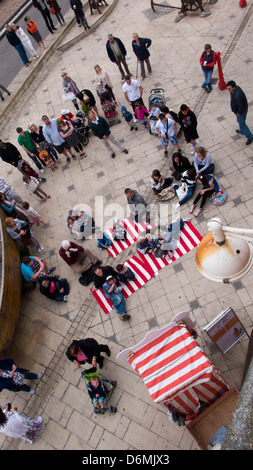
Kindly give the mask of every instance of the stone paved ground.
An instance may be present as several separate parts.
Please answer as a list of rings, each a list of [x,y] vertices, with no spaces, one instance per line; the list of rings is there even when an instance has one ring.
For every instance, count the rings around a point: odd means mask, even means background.
[[[230,385],[240,388],[242,373],[248,342],[246,337],[223,356],[200,329],[227,306],[233,307],[249,334],[252,327],[252,272],[234,284],[225,285],[212,282],[201,276],[194,264],[194,250],[163,270],[127,300],[127,308],[132,317],[129,323],[120,322],[115,311],[105,316],[89,293],[58,255],[61,240],[69,237],[66,222],[67,213],[77,203],[84,202],[94,207],[95,195],[104,196],[104,206],[113,201],[125,206],[124,187],[129,186],[135,188],[150,202],[155,202],[149,184],[150,173],[155,166],[168,175],[171,159],[164,161],[159,139],[142,130],[130,135],[128,127],[122,122],[112,128],[113,133],[124,142],[129,151],[127,156],[118,152],[115,160],[110,159],[98,140],[91,136],[87,149],[88,159],[74,162],[68,167],[63,162],[60,169],[54,173],[46,172],[47,181],[44,187],[53,198],[43,206],[33,196],[28,200],[49,222],[49,228],[36,232],[45,247],[43,255],[71,285],[71,292],[67,304],[52,303],[37,292],[29,292],[23,296],[21,313],[14,339],[6,354],[13,357],[19,364],[35,371],[44,373],[43,377],[36,385],[36,395],[1,393],[1,404],[12,400],[22,413],[32,416],[42,414],[44,422],[43,428],[32,449],[37,450],[167,450],[193,450],[197,447],[186,429],[169,421],[165,409],[154,404],[137,373],[116,360],[116,355],[123,349],[140,341],[150,329],[163,327],[180,311],[189,310],[197,325],[200,345]],[[15,98],[15,106],[6,110],[8,117],[1,129],[1,138],[17,143],[15,128],[33,121],[39,124],[42,114],[59,117],[62,107],[61,73],[65,68],[79,85],[95,91],[93,65],[98,63],[107,70],[112,80],[117,99],[125,105],[118,70],[106,57],[105,44],[109,31],[122,39],[131,55],[130,68],[135,75],[136,65],[131,49],[131,34],[135,30],[142,36],[152,37],[151,58],[153,74],[143,82],[145,103],[153,87],[164,87],[167,105],[178,111],[183,101],[196,111],[199,123],[198,130],[202,144],[210,151],[215,160],[215,173],[221,185],[229,194],[225,205],[218,208],[207,203],[204,213],[197,219],[191,217],[193,224],[203,237],[207,232],[207,221],[214,216],[220,216],[225,225],[248,228],[253,226],[252,207],[252,147],[246,147],[244,138],[235,134],[236,122],[230,110],[228,91],[221,92],[217,86],[217,69],[215,73],[216,83],[211,94],[207,95],[201,90],[202,76],[198,60],[204,44],[209,41],[215,50],[220,50],[223,58],[225,80],[234,79],[246,93],[250,104],[248,122],[252,129],[253,86],[249,78],[252,74],[251,46],[252,42],[252,4],[246,9],[240,9],[237,2],[221,0],[215,5],[210,7],[211,15],[203,20],[198,14],[191,14],[175,25],[175,12],[151,13],[149,2],[117,1],[115,8],[96,30],[65,51],[58,49],[35,78],[32,85],[22,93],[22,99]],[[103,373],[106,378],[117,380],[118,384],[111,401],[119,409],[115,415],[94,416],[80,373],[65,359],[65,351],[71,340],[88,336],[109,344],[113,354],[105,362]],[[27,199],[19,172],[1,162],[1,174],[8,179],[23,197]],[[94,239],[84,243],[107,263],[114,265],[125,260],[137,251],[135,247],[128,249],[113,261],[106,253],[98,251]],[[0,435],[1,450],[30,449],[23,441],[14,440]],[[10,87],[14,95],[17,87],[24,82],[31,70],[23,69]],[[80,32],[75,24],[64,39],[64,45]],[[185,154],[190,158],[190,150],[182,138],[180,144]],[[189,216],[189,204],[182,209],[182,216]],[[91,24],[98,18],[86,15]],[[65,20],[69,21],[73,17],[68,13]],[[105,221],[112,215],[106,214]]]

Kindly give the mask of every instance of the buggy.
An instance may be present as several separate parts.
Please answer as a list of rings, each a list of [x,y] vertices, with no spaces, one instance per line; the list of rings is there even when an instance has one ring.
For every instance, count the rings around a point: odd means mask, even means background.
[[[103,86],[104,85],[98,85],[97,89],[97,93],[100,99],[100,101],[104,114],[105,117],[109,125],[116,123],[120,123],[121,121],[117,112],[115,103],[114,102],[110,94]]]
[[[166,102],[164,96],[164,89],[160,88],[161,89],[156,88],[151,90],[150,93],[148,100],[148,107],[149,111],[151,110],[151,106],[154,104],[159,108],[164,105],[166,104]],[[158,120],[157,117],[152,116],[149,118],[150,126],[150,134],[153,134],[158,135],[156,128],[156,124]]]
[[[106,397],[105,404],[105,410],[107,410],[112,414],[116,413],[117,409],[117,408],[110,405],[109,400],[118,382],[114,381],[110,381],[104,378],[98,371],[94,371],[94,373],[91,368],[90,371],[84,371],[80,374],[86,383],[86,388],[88,393],[89,382],[90,384],[90,378],[95,376],[99,378],[101,382],[102,388]],[[94,413],[98,414],[101,412],[99,408],[94,406],[93,405],[93,409]]]
[[[79,111],[76,115],[76,116],[78,119],[78,121],[72,121],[72,123],[82,145],[83,144],[85,147],[89,142],[89,138],[88,134],[89,132],[90,126],[86,124],[86,114],[81,111]]]

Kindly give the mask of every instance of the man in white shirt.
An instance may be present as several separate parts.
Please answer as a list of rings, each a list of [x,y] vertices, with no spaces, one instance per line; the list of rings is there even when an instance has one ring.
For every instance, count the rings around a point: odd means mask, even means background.
[[[141,85],[138,81],[139,80],[131,79],[130,75],[125,77],[125,82],[122,87],[123,92],[126,100],[132,107],[135,111],[136,103],[137,102],[144,104],[142,98],[143,91],[143,87]]]

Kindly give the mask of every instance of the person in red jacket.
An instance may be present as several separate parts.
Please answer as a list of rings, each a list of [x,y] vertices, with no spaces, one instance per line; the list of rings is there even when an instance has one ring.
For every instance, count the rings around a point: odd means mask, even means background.
[[[215,53],[212,49],[210,44],[207,44],[204,46],[204,50],[200,58],[200,63],[204,76],[205,79],[201,87],[204,88],[207,93],[210,93],[212,89],[211,80],[212,75],[213,73],[214,65],[216,64],[216,60]]]
[[[73,270],[76,274],[81,274],[89,269],[93,265],[97,265],[101,263],[101,261],[87,249],[85,249],[81,246],[67,240],[63,240],[61,247],[59,251],[59,254],[63,259]],[[90,263],[84,264],[87,257],[90,261]]]

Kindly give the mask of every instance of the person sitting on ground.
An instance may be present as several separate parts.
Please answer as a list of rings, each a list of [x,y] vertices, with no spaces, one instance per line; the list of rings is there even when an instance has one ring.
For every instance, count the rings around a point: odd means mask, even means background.
[[[196,186],[196,172],[195,168],[189,168],[191,169],[187,170],[182,174],[181,179],[181,183],[182,183],[180,188],[182,188],[183,194],[176,206],[176,208],[178,208],[182,205],[186,203],[192,196],[195,190]],[[177,194],[177,190],[179,189],[178,185],[174,185],[174,189],[176,194]]]
[[[94,291],[102,287],[105,282],[107,277],[110,275],[116,279],[118,284],[116,285],[119,285],[118,277],[116,271],[111,266],[107,265],[108,266],[95,266],[93,269],[93,275],[94,287],[90,290]]]
[[[85,249],[81,246],[73,242],[69,242],[68,240],[63,240],[61,246],[59,250],[59,254],[62,258],[73,270],[76,274],[81,274],[88,270],[92,265],[97,265],[102,262],[94,255],[93,255],[91,251],[87,249]],[[86,260],[87,257],[91,261],[87,264],[84,264]]]
[[[97,376],[93,375],[95,376],[91,376],[89,381],[87,385],[87,390],[90,397],[94,406],[97,410],[99,412],[102,414],[106,413],[105,412],[105,404],[107,400],[105,392],[102,386],[101,379]]]
[[[45,275],[43,278],[39,278],[40,292],[44,295],[50,299],[57,301],[63,301],[67,302],[67,296],[69,293],[69,285],[67,279],[63,278],[58,280],[58,276],[46,277]]]
[[[115,277],[109,275],[106,279],[105,283],[103,285],[103,290],[106,298],[110,299],[113,305],[113,308],[116,309],[120,319],[123,321],[131,319],[131,315],[127,314],[126,311],[125,299],[121,291],[122,288],[117,284],[118,282],[117,278],[113,278]]]
[[[204,208],[207,198],[211,197],[213,193],[219,190],[219,185],[217,181],[213,176],[214,175],[198,175],[197,178],[197,182],[201,184],[202,184],[202,188],[194,200],[190,210],[190,213],[194,213],[193,212],[199,200],[201,201],[200,204],[200,208],[193,214],[196,218],[200,215]]]
[[[125,283],[129,281],[133,281],[136,280],[135,274],[129,267],[125,266],[122,264],[118,264],[116,268],[117,278],[118,276],[119,281]]]
[[[188,158],[180,154],[182,153],[179,152],[175,152],[172,156],[172,162],[173,168],[170,169],[174,170],[172,174],[172,175],[176,180],[180,180],[181,178],[182,173],[183,173],[187,170],[192,167],[192,165],[188,159]]]
[[[177,246],[176,242],[173,238],[172,233],[165,229],[162,233],[161,237],[159,237],[159,244],[158,248],[154,254],[157,257],[166,258],[164,259],[169,260],[173,258],[174,254],[174,250],[176,250]]]
[[[106,249],[111,246],[112,242],[110,238],[106,233],[102,231],[98,231],[97,233],[97,237],[98,245],[97,245],[102,251],[102,249]]]
[[[28,282],[35,282],[39,277],[43,277],[45,274],[48,275],[56,269],[56,267],[48,268],[48,267],[44,259],[32,256],[24,256],[22,259],[21,268],[21,272],[24,279]]]
[[[100,344],[93,338],[88,338],[81,340],[73,340],[69,347],[67,348],[66,355],[69,360],[74,363],[77,369],[87,362],[92,365],[92,368],[85,371],[86,372],[95,372],[98,364],[101,370],[103,366],[104,357],[100,355],[104,351],[109,358],[111,356],[111,352],[108,346],[104,344]]]
[[[127,236],[127,232],[125,228],[119,219],[115,218],[113,221],[113,236],[114,240],[125,240]]]
[[[142,255],[149,253],[151,254],[157,247],[155,243],[155,237],[149,233],[148,233],[144,236],[145,235],[140,235],[137,239],[137,249]]]
[[[205,148],[201,147],[197,147],[195,152],[194,159],[194,165],[197,175],[208,175],[213,173],[214,171],[214,160],[210,154]]]
[[[172,185],[173,179],[174,178],[168,177],[170,178],[165,178],[160,172],[158,169],[154,169],[152,173],[151,180],[152,189],[155,195],[159,194],[163,189],[167,188]]]

